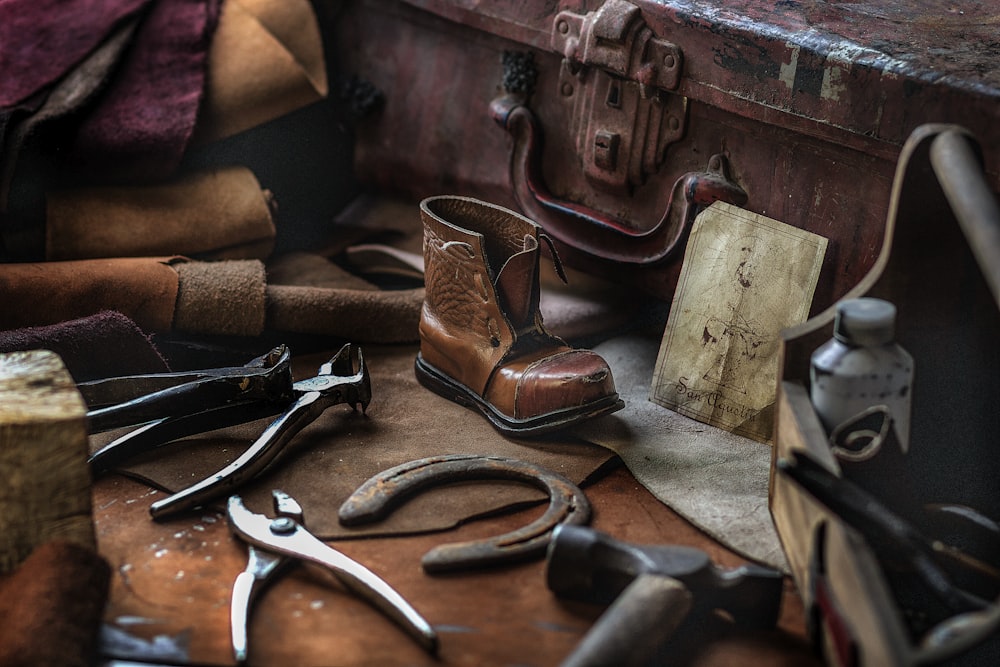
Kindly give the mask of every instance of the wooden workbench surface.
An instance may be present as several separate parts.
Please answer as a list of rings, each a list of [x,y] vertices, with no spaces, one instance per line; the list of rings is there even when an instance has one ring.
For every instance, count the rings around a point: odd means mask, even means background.
[[[334,546],[382,576],[431,622],[441,637],[438,657],[428,656],[397,627],[363,601],[309,569],[299,567],[280,577],[257,601],[251,623],[250,665],[381,665],[487,666],[492,665],[559,665],[602,611],[599,607],[559,601],[546,587],[544,560],[490,570],[430,577],[420,569],[420,556],[438,544],[499,534],[528,523],[543,512],[541,506],[469,523],[454,531],[414,536],[337,541]],[[223,513],[201,512],[158,524],[148,518],[148,505],[163,494],[141,483],[113,474],[95,482],[94,509],[99,549],[115,571],[105,618],[109,639],[117,636],[117,657],[206,665],[233,664],[229,635],[229,598],[232,581],[245,565],[246,547],[230,535]],[[617,467],[584,488],[594,507],[593,526],[617,538],[638,543],[678,543],[703,548],[722,566],[735,566],[745,561],[698,531],[642,488],[625,468]],[[804,638],[803,610],[796,591],[787,580],[778,631],[751,636],[720,620],[706,619],[697,632],[674,640],[678,665],[818,665]]]

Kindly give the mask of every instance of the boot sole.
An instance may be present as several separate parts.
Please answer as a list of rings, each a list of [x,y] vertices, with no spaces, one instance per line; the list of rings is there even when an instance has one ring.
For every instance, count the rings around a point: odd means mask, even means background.
[[[467,387],[457,382],[428,363],[418,353],[414,367],[416,376],[421,385],[439,395],[463,406],[477,409],[501,434],[518,437],[533,437],[543,435],[566,428],[595,417],[612,413],[624,407],[624,401],[620,399],[617,393],[608,396],[596,402],[522,420],[515,419],[497,411],[493,406]]]

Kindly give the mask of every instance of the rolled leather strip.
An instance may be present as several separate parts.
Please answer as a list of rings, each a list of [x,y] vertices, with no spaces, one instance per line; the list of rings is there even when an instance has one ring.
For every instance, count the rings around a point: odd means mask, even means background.
[[[176,262],[172,265],[178,274],[179,286],[173,324],[174,331],[198,334],[253,336],[263,332],[265,320],[266,276],[263,263],[256,260],[232,260],[217,262]]]
[[[424,288],[404,290],[361,290],[289,285],[272,285],[267,288],[267,321],[269,329],[293,333],[324,335],[364,342],[393,344],[418,341],[418,325],[420,310],[424,297]]]
[[[390,264],[394,271],[398,266],[399,258],[395,252],[384,246],[368,243],[361,254],[354,254],[351,263],[357,273],[346,270],[326,256],[307,252],[290,252],[268,262],[267,313],[267,329],[292,333],[332,336],[359,342],[390,343],[414,342],[418,339],[417,324],[425,292],[422,286],[411,289],[381,290],[357,274],[382,271]],[[351,257],[351,246],[344,253]]]
[[[81,188],[49,193],[47,197],[46,226],[46,257],[51,260],[86,259],[101,257],[138,257],[176,254],[207,259],[265,259],[273,249],[276,235],[270,194],[262,189],[253,172],[244,167],[236,166],[214,171],[198,172],[166,184],[150,186]]]
[[[0,292],[3,296],[3,306],[0,310],[0,329],[11,329],[49,325],[90,315],[106,310],[115,310],[129,317],[143,330],[151,332],[169,331],[172,327],[178,290],[178,274],[170,265],[171,257],[152,258],[120,258],[56,262],[0,264]]]

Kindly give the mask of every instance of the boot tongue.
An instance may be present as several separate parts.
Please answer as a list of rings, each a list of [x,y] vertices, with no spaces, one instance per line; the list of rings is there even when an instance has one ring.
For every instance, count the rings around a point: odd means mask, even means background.
[[[537,310],[539,297],[538,278],[539,243],[533,234],[525,234],[523,241],[523,249],[510,256],[497,275],[495,286],[501,300],[502,309],[508,318],[512,327],[516,330],[535,326],[535,314]]]

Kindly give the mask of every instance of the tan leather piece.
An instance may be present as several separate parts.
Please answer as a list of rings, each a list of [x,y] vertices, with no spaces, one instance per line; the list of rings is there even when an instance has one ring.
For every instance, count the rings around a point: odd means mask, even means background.
[[[361,343],[412,343],[418,340],[417,326],[425,292],[422,286],[409,289],[383,290],[323,255],[304,251],[288,252],[273,259],[267,264],[267,328],[274,331],[331,336]],[[351,261],[353,267],[363,273],[366,268],[396,261],[381,245],[369,244]],[[333,254],[350,254],[351,246]],[[345,233],[342,240],[350,238],[350,233]]]
[[[253,172],[244,167],[237,166],[218,170],[194,173],[169,183],[150,186],[81,188],[49,193],[46,198],[46,257],[51,260],[89,259],[101,257],[140,257],[177,254],[208,259],[265,259],[273,249],[276,232],[272,216],[270,193],[262,189]]]
[[[176,331],[199,334],[253,336],[261,334],[264,329],[266,313],[266,277],[263,263],[256,260],[232,260],[221,262],[181,262],[174,265],[179,277],[179,289],[173,327]]]
[[[328,81],[319,26],[308,0],[227,0],[223,5],[219,24],[209,53],[208,80],[202,111],[193,142],[203,144],[222,139],[252,128],[320,100],[328,94]]]
[[[321,335],[364,342],[385,343],[408,343],[418,340],[417,323],[424,292],[422,288],[403,290],[361,290],[289,285],[268,285],[267,290],[267,328],[283,332]]]
[[[172,326],[179,279],[169,262],[178,258],[148,257],[83,260],[56,262],[0,264],[0,292],[3,296],[4,307],[0,309],[0,328],[9,329],[48,325],[82,317],[106,310],[115,310],[129,317],[144,330],[152,332],[169,331]]]

